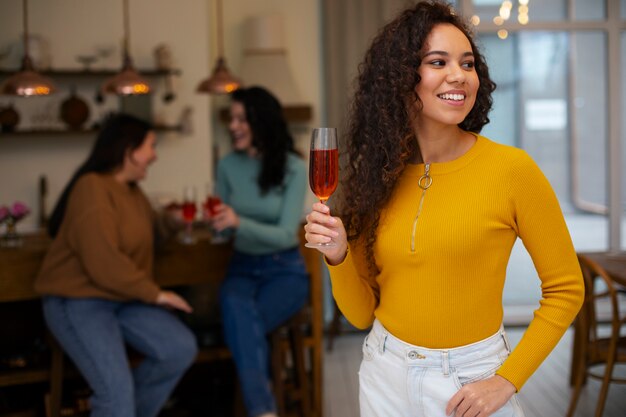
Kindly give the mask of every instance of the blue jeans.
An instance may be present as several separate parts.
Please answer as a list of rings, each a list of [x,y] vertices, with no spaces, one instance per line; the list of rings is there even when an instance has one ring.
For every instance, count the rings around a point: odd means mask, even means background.
[[[269,365],[269,350],[267,334],[293,315],[305,304],[309,291],[309,280],[300,251],[296,248],[271,255],[251,255],[235,252],[220,291],[220,302],[225,340],[232,354],[237,370],[246,408],[249,415],[254,416],[267,412],[276,412],[276,404],[271,388]]]
[[[447,349],[431,349],[409,344],[390,334],[377,319],[363,344],[363,358],[359,372],[360,392],[359,396],[361,417],[389,416],[400,417],[447,417],[445,413],[446,406],[451,397],[464,385],[493,376],[510,353],[509,344],[503,329],[483,340],[464,346]],[[494,417],[525,417],[515,394],[504,406],[490,416]]]
[[[197,346],[193,333],[170,312],[160,307],[138,302],[118,302],[94,298],[71,298],[48,296],[43,298],[43,310],[48,327],[91,387],[93,394],[90,400],[92,417],[153,417],[157,415],[177,383],[196,356]],[[131,370],[128,361],[125,342],[145,357],[139,366]]]

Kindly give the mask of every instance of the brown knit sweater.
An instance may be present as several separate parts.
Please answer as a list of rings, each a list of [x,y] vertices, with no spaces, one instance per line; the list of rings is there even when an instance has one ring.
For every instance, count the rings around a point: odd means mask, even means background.
[[[35,283],[35,289],[39,294],[72,297],[91,297],[115,300],[139,300],[150,303],[155,301],[160,289],[153,280],[153,212],[146,197],[139,187],[120,183],[110,175],[90,173],[83,176],[77,181],[70,194],[64,218],[59,231],[46,255]]]

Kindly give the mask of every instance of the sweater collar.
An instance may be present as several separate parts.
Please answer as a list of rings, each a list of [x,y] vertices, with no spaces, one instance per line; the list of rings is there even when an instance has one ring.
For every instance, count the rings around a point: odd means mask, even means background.
[[[477,133],[469,132],[475,135],[477,140],[467,152],[458,158],[451,161],[443,162],[430,163],[430,175],[435,176],[449,173],[460,169],[464,167],[474,160],[477,155],[479,155],[486,146],[489,140]],[[419,164],[407,164],[404,171],[404,175],[417,176],[421,176],[424,172],[425,163],[421,163]]]

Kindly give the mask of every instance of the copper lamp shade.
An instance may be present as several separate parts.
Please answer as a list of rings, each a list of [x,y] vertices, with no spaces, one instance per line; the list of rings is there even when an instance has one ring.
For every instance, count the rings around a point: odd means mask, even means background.
[[[23,0],[23,15],[24,37],[24,55],[21,70],[4,81],[0,87],[0,94],[29,97],[32,96],[43,96],[51,94],[56,90],[52,81],[48,78],[36,72],[29,54],[28,47],[28,9],[27,0]]]
[[[234,77],[230,72],[225,61],[223,51],[222,14],[222,5],[221,0],[217,0],[216,3],[217,9],[216,13],[217,17],[217,35],[218,57],[216,64],[210,77],[199,84],[196,90],[198,93],[219,94],[227,94],[232,92],[241,87],[241,81]]]
[[[130,57],[126,56],[124,59],[124,65],[122,69],[119,73],[105,81],[105,82],[102,86],[102,93],[121,95],[133,95],[148,94],[151,90],[149,85],[145,79],[134,69]]]
[[[125,96],[130,95],[141,95],[150,93],[151,89],[148,83],[135,69],[132,63],[129,51],[130,37],[130,27],[128,5],[128,0],[123,0],[123,6],[124,28],[123,53],[123,65],[120,72],[104,82],[101,88],[103,93],[113,94]]]
[[[241,82],[231,74],[226,65],[224,58],[220,57],[217,62],[212,74],[209,78],[200,83],[196,91],[201,93],[218,94],[227,94],[236,90],[241,86]]]
[[[52,81],[47,77],[43,76],[35,71],[32,64],[31,58],[27,55],[23,59],[22,69],[17,73],[8,78],[2,85],[0,89],[0,94],[6,95],[25,96],[44,96],[53,93],[56,89]]]

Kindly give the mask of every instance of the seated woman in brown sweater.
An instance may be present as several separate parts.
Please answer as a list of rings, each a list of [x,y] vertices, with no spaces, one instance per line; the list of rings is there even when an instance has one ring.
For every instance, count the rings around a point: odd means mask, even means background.
[[[161,290],[152,277],[154,215],[148,200],[137,183],[145,178],[148,166],[156,160],[155,135],[149,124],[129,115],[115,115],[108,120],[100,133],[88,158],[79,168],[64,190],[51,217],[48,230],[54,238],[35,283],[36,290],[43,295],[43,309],[48,327],[84,376],[93,391],[91,402],[91,417],[153,417],[157,415],[181,376],[193,361],[197,350],[194,335],[168,309],[190,312],[192,307],[174,292]],[[144,355],[144,359],[138,367],[131,369],[128,363],[125,343]]]

